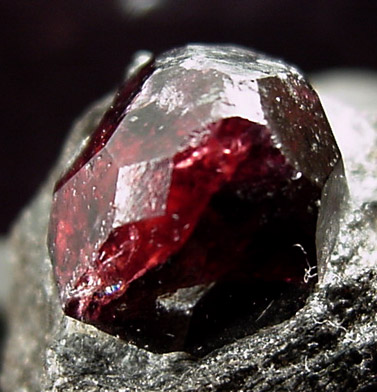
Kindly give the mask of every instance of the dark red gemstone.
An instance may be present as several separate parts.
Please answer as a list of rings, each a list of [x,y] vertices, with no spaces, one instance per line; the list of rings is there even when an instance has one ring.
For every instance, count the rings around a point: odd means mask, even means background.
[[[197,60],[192,54],[194,46],[161,56],[123,86],[86,147],[55,188],[49,231],[49,248],[64,310],[68,315],[137,342],[134,334],[143,329],[151,318],[172,321],[171,313],[192,315],[194,308],[213,287],[214,283],[263,281],[267,282],[298,283],[302,281],[307,262],[315,262],[314,240],[318,201],[325,181],[339,157],[337,149],[315,93],[292,69],[276,63],[275,68],[263,58],[239,49],[221,48],[223,57],[217,58],[213,48],[197,47]],[[183,348],[188,326],[175,321],[174,333],[180,342],[168,348]],[[297,245],[304,246],[309,257],[295,257],[292,249]],[[326,159],[324,163],[304,162],[302,148],[311,150],[306,159]],[[245,68],[242,78],[239,73],[241,62]],[[177,299],[184,288],[184,300]],[[170,334],[168,328],[160,334]],[[183,331],[179,338],[177,328]]]

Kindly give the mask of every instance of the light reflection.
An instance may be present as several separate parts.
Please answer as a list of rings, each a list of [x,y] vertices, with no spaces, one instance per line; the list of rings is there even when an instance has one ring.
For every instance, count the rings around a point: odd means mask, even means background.
[[[118,0],[120,6],[123,11],[130,15],[139,17],[144,15],[154,10],[159,7],[163,4],[165,0]]]

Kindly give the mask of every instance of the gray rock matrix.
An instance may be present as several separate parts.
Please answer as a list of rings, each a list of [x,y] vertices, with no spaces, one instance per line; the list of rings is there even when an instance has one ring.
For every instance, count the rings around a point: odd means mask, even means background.
[[[115,391],[119,392],[138,391],[367,391],[377,390],[377,267],[377,121],[370,112],[363,113],[332,98],[330,92],[319,82],[319,92],[323,91],[323,102],[343,156],[350,193],[350,201],[343,201],[343,214],[337,217],[339,228],[334,247],[327,259],[317,286],[304,307],[292,318],[280,324],[263,329],[254,334],[212,352],[203,358],[197,359],[182,352],[163,354],[153,354],[65,316],[61,310],[46,245],[46,236],[53,185],[59,175],[77,153],[98,122],[112,98],[107,97],[93,106],[74,126],[57,165],[36,197],[17,220],[7,243],[7,250],[1,251],[2,263],[10,263],[13,271],[13,280],[6,304],[8,327],[8,333],[4,355],[1,382],[3,392]],[[332,231],[324,219],[324,230]],[[336,177],[331,187],[337,187]]]

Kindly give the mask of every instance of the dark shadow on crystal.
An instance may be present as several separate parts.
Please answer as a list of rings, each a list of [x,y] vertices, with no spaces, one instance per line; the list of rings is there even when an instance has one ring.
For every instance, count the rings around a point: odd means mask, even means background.
[[[148,350],[161,353],[182,350],[197,356],[203,356],[215,349],[251,334],[264,327],[277,324],[293,316],[305,303],[316,282],[316,278],[310,279],[309,283],[304,283],[304,275],[309,265],[316,266],[314,241],[315,219],[310,222],[305,221],[305,230],[297,219],[292,217],[275,221],[256,233],[245,253],[249,259],[241,262],[240,268],[229,272],[227,276],[214,283],[206,281],[193,281],[190,287],[185,271],[180,263],[173,258],[163,265],[146,273],[144,277],[134,282],[127,293],[127,297],[118,299],[118,305],[112,304],[110,309],[102,308],[98,327],[106,331],[103,321],[114,315],[114,307],[118,307],[113,323],[107,331]],[[202,231],[198,230],[199,235],[203,235]],[[130,305],[126,308],[125,303]]]
[[[303,306],[316,280],[314,280],[308,284],[299,284],[280,282],[267,282],[263,280],[246,279],[242,281],[226,281],[218,283],[198,300],[196,306],[186,314],[185,311],[187,302],[176,303],[176,309],[164,309],[150,302],[148,309],[144,304],[144,309],[132,319],[129,313],[124,325],[118,324],[118,332],[112,329],[112,333],[117,332],[120,337],[148,350],[161,353],[175,351],[184,351],[199,357],[203,356],[214,350],[243,337],[253,334],[261,328],[277,324],[291,317]]]
[[[256,332],[261,328],[276,324],[293,316],[305,303],[308,293],[308,287],[284,282],[267,282],[260,280],[246,280],[242,282],[236,281],[219,283],[209,294],[200,301],[193,315],[187,337],[184,350],[201,357],[215,349]]]
[[[261,328],[279,323],[293,316],[305,303],[316,282],[316,278],[312,278],[308,283],[304,283],[304,276],[309,264],[315,265],[314,248],[310,243],[309,238],[294,230],[295,224],[290,227],[282,222],[275,226],[270,227],[256,235],[255,241],[249,254],[255,263],[247,265],[243,271],[229,275],[227,280],[220,281],[205,295],[201,298],[196,306],[190,321],[190,326],[186,338],[184,350],[198,356],[203,356],[215,349],[241,338],[254,333]],[[286,246],[293,243],[293,238],[305,246],[306,254],[300,246]],[[285,226],[285,233],[280,232]],[[271,246],[271,238],[275,240]],[[286,279],[280,280],[285,275]]]

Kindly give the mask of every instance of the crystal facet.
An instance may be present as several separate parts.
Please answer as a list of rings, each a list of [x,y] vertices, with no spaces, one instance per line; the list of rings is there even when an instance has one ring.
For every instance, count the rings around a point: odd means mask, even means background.
[[[259,287],[261,281],[278,285],[301,284],[308,263],[315,263],[315,228],[321,192],[340,155],[316,94],[295,69],[279,62],[240,48],[228,47],[190,46],[165,53],[139,71],[119,91],[113,103],[86,146],[55,187],[48,243],[63,306],[68,315],[158,351],[184,348],[186,338],[202,313],[209,314],[205,304],[214,292],[221,299],[219,287],[243,285]],[[158,339],[163,340],[163,348],[151,347]]]

